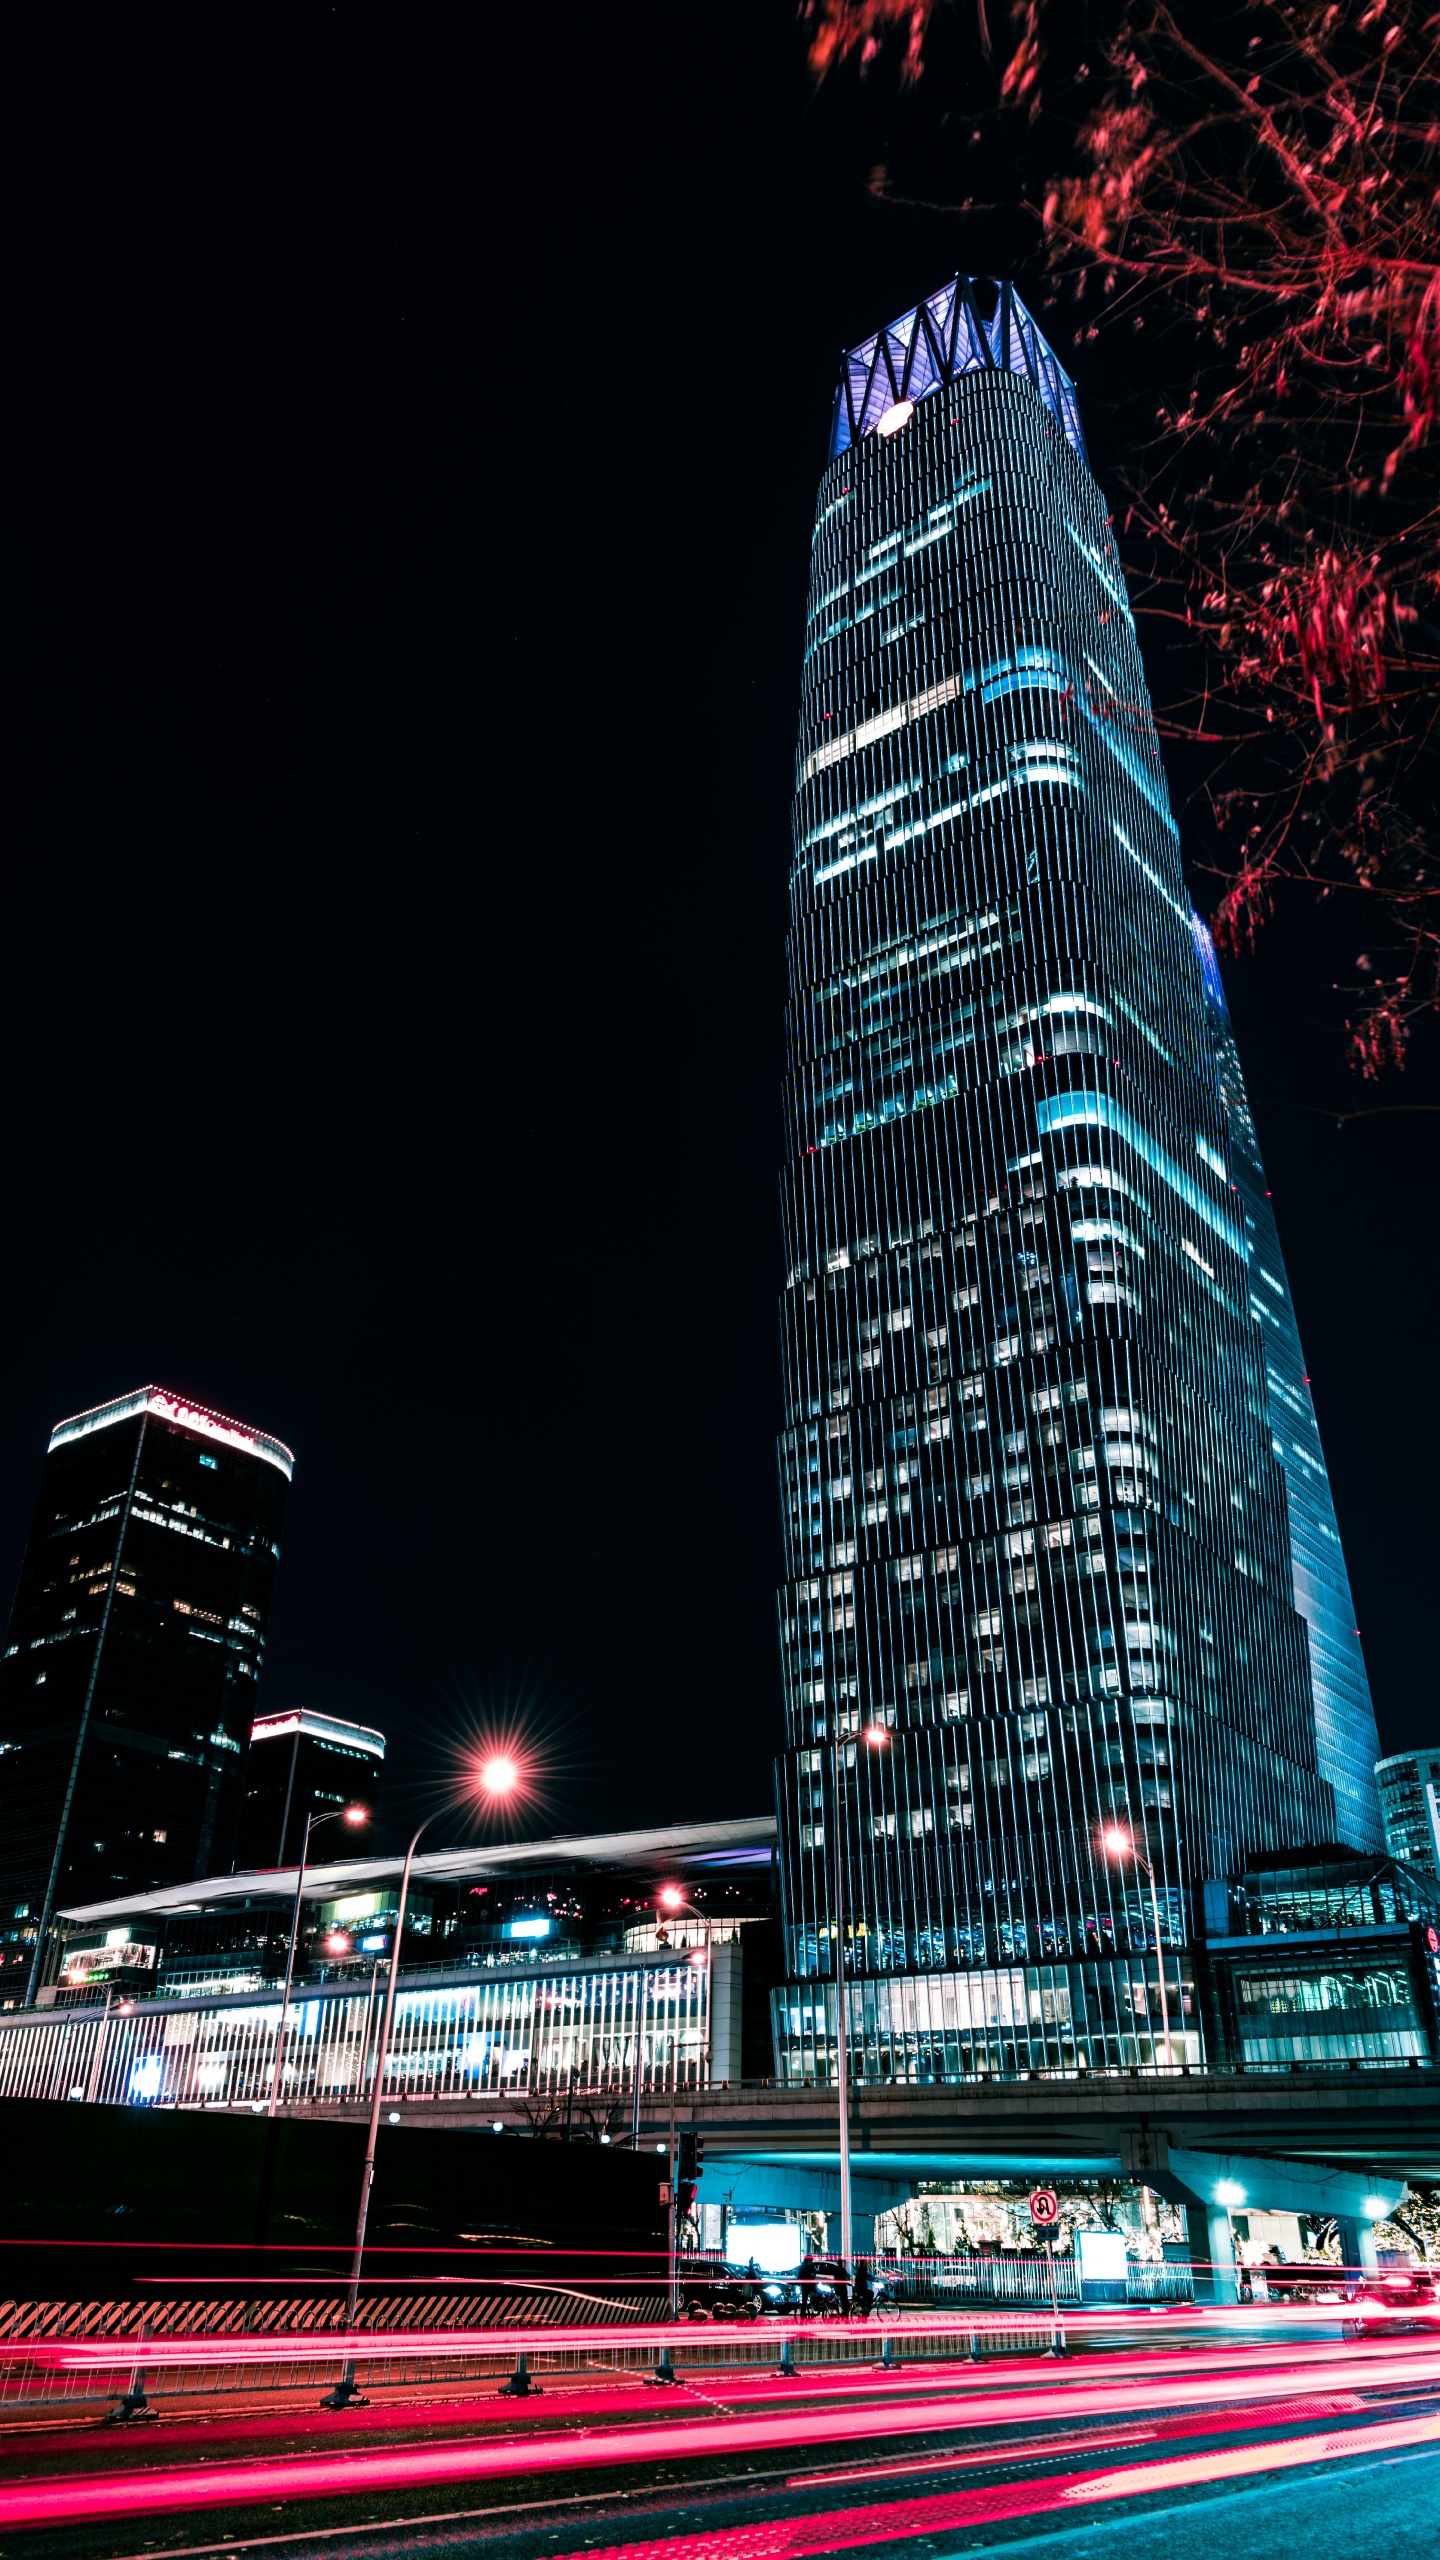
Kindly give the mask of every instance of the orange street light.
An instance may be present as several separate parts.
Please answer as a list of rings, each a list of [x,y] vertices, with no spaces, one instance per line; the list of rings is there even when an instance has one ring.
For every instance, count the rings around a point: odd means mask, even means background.
[[[1111,1825],[1102,1832],[1102,1844],[1108,1853],[1116,1858],[1133,1857],[1137,1866],[1145,1875],[1149,1883],[1156,1952],[1162,2027],[1163,2060],[1167,2067],[1173,2063],[1164,1957],[1155,1876],[1149,1857],[1132,1835],[1117,1825]]]
[[[448,1809],[443,1807],[422,1822],[409,1842],[402,1868],[382,2018],[374,2056],[370,2110],[353,2254],[347,2291],[346,2326],[353,2331],[356,2321],[370,2199],[373,2183],[379,2121],[394,2013],[406,1910],[414,1856],[425,1831]],[[490,1752],[475,1771],[476,1786],[494,1799],[523,1792],[524,1770],[521,1762],[507,1752]],[[342,2409],[356,2399],[354,2353],[347,2355],[339,2382],[321,2405]]]
[[[369,1809],[358,1803],[317,1815],[312,1807],[307,1814],[303,1833],[285,1975],[277,2031],[268,2114],[273,2118],[277,2112],[288,2023],[290,1997],[300,1931],[305,1875],[310,1837],[314,1829],[333,1819],[340,1818],[351,1828],[361,1827],[370,1820]]]
[[[841,1734],[838,1714],[833,1723],[833,1776],[835,1815],[834,1896],[837,2091],[839,2115],[839,2181],[841,2260],[849,2269],[852,2229],[848,2093],[848,2044],[844,1971],[844,1890],[841,1779]],[[875,1751],[890,1741],[886,1726],[872,1722],[861,1730],[866,1746]]]

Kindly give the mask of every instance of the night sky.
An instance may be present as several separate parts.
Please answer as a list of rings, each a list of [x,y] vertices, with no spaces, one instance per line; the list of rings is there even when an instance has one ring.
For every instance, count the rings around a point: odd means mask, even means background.
[[[152,1378],[279,1434],[298,1451],[264,1699],[356,1716],[392,1736],[389,1831],[436,1801],[466,1731],[520,1715],[547,1739],[553,1784],[531,1819],[568,1828],[765,1808],[778,1729],[777,1207],[788,810],[809,533],[839,352],[978,255],[950,216],[888,209],[868,195],[874,102],[811,99],[785,6],[599,24],[303,7],[163,22],[48,12],[11,65],[26,140],[11,258],[11,500],[19,567],[4,1018],[8,1142],[7,1367],[0,1409],[0,1577],[13,1586],[50,1423]],[[1353,943],[1299,911],[1227,979],[1273,1186],[1386,1748],[1434,1738],[1436,1355],[1434,1041],[1380,1090],[1344,1068],[1331,982]],[[1125,347],[1070,347],[1066,314],[1039,312],[1076,374],[1102,480],[1124,439]]]

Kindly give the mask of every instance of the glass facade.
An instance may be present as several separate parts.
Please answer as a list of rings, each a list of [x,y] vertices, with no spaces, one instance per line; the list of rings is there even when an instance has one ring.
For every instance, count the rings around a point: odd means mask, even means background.
[[[459,1977],[399,1988],[384,2079],[391,2097],[610,2099],[633,2089],[637,2054],[643,2090],[691,2089],[705,2081],[709,2059],[711,1972],[704,1966],[631,1964],[489,1978]],[[94,2008],[0,2022],[0,2096],[193,2106],[262,2103],[270,2097],[281,2004],[232,1995],[184,2001],[148,2001],[125,2013]],[[306,1988],[289,2009],[282,2074],[286,2102],[353,2104],[369,2099],[385,1984],[384,1963],[370,1966],[365,1983]],[[714,1974],[725,1968],[726,2016],[733,1946],[714,1949]]]
[[[1249,1311],[1261,1343],[1273,1453],[1285,1474],[1295,1607],[1305,1621],[1320,1768],[1335,1790],[1337,1840],[1359,1850],[1385,1846],[1375,1767],[1378,1738],[1364,1661],[1294,1308],[1213,944],[1201,919],[1191,921],[1200,955],[1220,1093],[1228,1121],[1230,1169],[1250,1248]]]
[[[773,1821],[760,1816],[662,1830],[425,1851],[414,1861],[386,2086],[392,2095],[612,2102],[620,2091],[657,2090],[768,2075],[774,1924],[772,1913]],[[0,2020],[0,2094],[186,2105],[248,2105],[269,2096],[297,1877],[289,1873],[236,1873],[60,1914],[45,2014]],[[307,1866],[303,1919],[286,2036],[285,2091],[290,2100],[350,2104],[367,2095],[395,1933],[401,1858],[385,1856]]]
[[[787,1108],[782,1476],[788,1578],[780,1610],[788,1744],[777,1765],[787,1978],[774,1998],[778,2069],[822,2080],[832,2070],[835,1858],[845,1860],[847,2019],[859,2074],[879,2078],[1148,2065],[1162,2057],[1157,1917],[1173,2060],[1203,2058],[1190,1961],[1199,1883],[1285,1844],[1338,1838],[1337,1786],[1356,1777],[1353,1690],[1321,1733],[1266,1364],[1267,1329],[1254,1310],[1260,1239],[1235,1130],[1243,1093],[1221,1091],[1215,1029],[1133,623],[1104,498],[1085,461],[1071,386],[1008,287],[986,302],[963,280],[849,357],[815,520],[795,793]],[[1156,1884],[1101,1845],[1109,1825],[1147,1849]]]
[[[1387,1847],[1391,1855],[1432,1876],[1440,1877],[1440,1745],[1429,1750],[1392,1754],[1377,1762],[1375,1774],[1378,1786]]]
[[[153,1387],[57,1425],[49,1447],[0,1670],[0,1962],[0,2006],[25,1998],[43,1925],[60,1904],[178,1882],[230,1862],[241,1805],[246,1751],[263,1664],[265,1637],[293,1459],[281,1443]]]
[[[1205,1970],[1217,2060],[1249,2071],[1366,2064],[1414,2068],[1440,2061],[1440,1881],[1392,1857],[1335,1857],[1261,1867],[1205,1886]]]

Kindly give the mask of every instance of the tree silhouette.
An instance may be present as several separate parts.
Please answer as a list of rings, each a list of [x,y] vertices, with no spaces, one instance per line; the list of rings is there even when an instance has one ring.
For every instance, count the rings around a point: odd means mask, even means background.
[[[808,0],[807,39],[817,78],[850,62],[914,91],[933,53],[944,62],[927,104],[932,140],[956,207],[994,224],[963,155],[1015,170],[1008,212],[1025,220],[1026,263],[1076,308],[1080,342],[1145,337],[1143,381],[1159,386],[1153,421],[1129,462],[1120,532],[1137,609],[1163,626],[1174,685],[1156,707],[1163,731],[1202,753],[1217,937],[1232,948],[1250,943],[1288,889],[1352,903],[1360,942],[1347,1022],[1351,1060],[1367,1077],[1402,1062],[1415,1021],[1440,1006],[1440,883],[1433,849],[1434,733],[1440,698],[1440,513],[1429,449],[1440,411],[1440,275],[1433,162],[1440,125],[1440,20],[1383,0],[1112,1],[1087,13],[1062,0],[1021,0],[1013,8],[942,11],[937,0]]]

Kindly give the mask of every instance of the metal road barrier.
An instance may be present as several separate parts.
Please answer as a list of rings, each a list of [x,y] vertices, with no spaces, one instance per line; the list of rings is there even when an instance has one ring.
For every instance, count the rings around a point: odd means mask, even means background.
[[[489,2294],[410,2291],[363,2297],[351,2322],[343,2290],[306,2299],[291,2294],[270,2299],[58,2301],[0,2303],[0,2362],[15,2349],[43,2342],[181,2336],[211,2340],[227,2336],[244,2339],[357,2330],[366,2334],[463,2329],[468,2333],[528,2326],[613,2327],[663,2319],[667,2305],[663,2290],[606,2296],[574,2286],[516,2286]]]
[[[126,2402],[143,2409],[150,2395],[167,2401],[323,2387],[343,2361],[352,2361],[359,2389],[495,2380],[568,2374],[669,2375],[725,2367],[782,2373],[819,2365],[880,2366],[1048,2352],[1065,2339],[1052,2316],[1020,2312],[901,2315],[887,2320],[769,2320],[736,2328],[641,2322],[600,2338],[592,2328],[544,2326],[492,2331],[446,2329],[397,2331],[293,2329],[275,2333],[162,2331],[148,2320],[136,2330],[13,2335],[0,2344],[0,2412],[58,2404]]]

